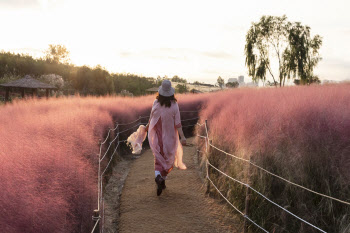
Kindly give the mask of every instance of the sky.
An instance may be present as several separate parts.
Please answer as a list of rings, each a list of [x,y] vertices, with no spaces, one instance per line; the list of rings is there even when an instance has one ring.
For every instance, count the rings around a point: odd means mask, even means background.
[[[246,81],[250,81],[245,64],[244,47],[246,34],[253,22],[258,22],[262,15],[287,16],[289,21],[298,21],[311,27],[311,35],[320,34],[323,38],[323,45],[320,50],[322,59],[315,71],[319,78],[338,81],[350,79],[350,13],[350,1],[344,0],[323,1],[297,0],[289,1],[285,0],[215,1],[176,0],[178,1],[159,0],[100,0],[96,1],[88,0],[0,0],[0,19],[1,25],[0,50],[29,54],[35,57],[40,57],[50,44],[64,44],[70,52],[71,62],[77,65],[88,65],[93,67],[99,64],[111,72],[126,73],[133,73],[152,77],[177,75],[191,81],[214,83],[219,75],[226,80],[243,74]]]

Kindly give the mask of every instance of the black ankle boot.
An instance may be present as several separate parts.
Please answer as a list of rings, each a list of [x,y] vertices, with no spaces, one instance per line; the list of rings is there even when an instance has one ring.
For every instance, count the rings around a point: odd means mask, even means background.
[[[163,189],[167,188],[166,187],[164,178],[162,184],[161,182],[162,188]]]
[[[163,183],[165,187],[165,180],[160,176],[162,175],[157,175],[157,178],[156,176],[155,181],[157,185],[157,196],[161,195],[163,188]]]

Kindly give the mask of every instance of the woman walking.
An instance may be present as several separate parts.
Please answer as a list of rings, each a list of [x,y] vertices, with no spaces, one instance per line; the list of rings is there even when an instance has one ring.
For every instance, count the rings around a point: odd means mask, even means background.
[[[149,122],[146,127],[148,131],[148,138],[150,146],[154,156],[155,170],[155,181],[157,185],[157,195],[159,196],[166,187],[165,184],[165,180],[168,174],[173,168],[173,166],[177,167],[180,169],[186,169],[185,165],[182,161],[183,152],[182,145],[186,145],[186,139],[182,129],[180,113],[176,98],[174,96],[175,91],[169,80],[164,80],[158,90],[158,94],[153,104]],[[179,140],[179,134],[181,138],[181,143]]]

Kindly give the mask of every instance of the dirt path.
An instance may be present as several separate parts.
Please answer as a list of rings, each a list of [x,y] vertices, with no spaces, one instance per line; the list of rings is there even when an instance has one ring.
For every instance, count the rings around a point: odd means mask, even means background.
[[[186,171],[175,169],[170,173],[166,182],[167,187],[159,197],[156,194],[156,186],[154,180],[154,171],[153,156],[151,150],[144,151],[141,157],[134,161],[131,166],[121,197],[119,228],[119,232],[223,232],[241,232],[241,229],[235,229],[240,224],[236,224],[233,217],[229,214],[225,207],[212,199],[205,196],[204,188],[197,169],[195,159],[196,147],[184,147],[184,161],[188,168]],[[193,142],[193,138],[188,141]]]

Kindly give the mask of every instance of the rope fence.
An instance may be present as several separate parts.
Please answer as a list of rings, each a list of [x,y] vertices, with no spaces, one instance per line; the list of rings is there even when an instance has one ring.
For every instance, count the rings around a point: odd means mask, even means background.
[[[214,169],[223,175],[232,180],[242,185],[243,185],[252,190],[261,196],[266,200],[283,210],[287,212],[288,213],[301,221],[322,232],[326,232],[321,229],[315,226],[303,219],[294,214],[283,207],[274,202],[259,192],[249,185],[233,178],[225,173],[218,169],[214,166],[208,162],[209,165]]]
[[[137,127],[141,125],[145,125],[147,123],[142,123],[142,119],[146,119],[150,116],[140,116],[138,119],[131,122],[125,123],[120,123],[116,122],[115,128],[110,128],[104,141],[99,143],[100,147],[98,157],[98,208],[94,211],[96,216],[92,216],[95,223],[91,233],[98,232],[104,232],[104,224],[105,220],[104,215],[104,205],[103,184],[103,177],[110,165],[113,160],[115,154],[120,147],[121,143],[127,142],[127,139],[123,140],[120,140],[120,135],[126,132],[133,130]],[[106,166],[101,173],[101,164],[107,156],[113,144],[116,144],[114,150],[110,156],[109,160]],[[102,152],[103,146],[107,143],[108,139],[111,139],[108,145],[106,150],[102,157]],[[197,118],[184,119],[180,121],[184,122],[193,120],[197,120],[200,118],[196,117]],[[198,111],[180,111],[180,113],[188,112],[194,113],[198,113]],[[120,131],[120,128],[125,126],[131,126],[126,129]],[[109,138],[111,137],[111,132],[115,132],[115,135],[113,139]],[[182,127],[192,127],[198,124],[194,124],[192,125],[187,125]]]
[[[270,199],[249,185],[243,182],[233,178],[210,163],[207,156],[209,153],[209,149],[206,145],[219,151],[236,159],[244,161],[262,170],[267,173],[280,179],[288,183],[313,193],[347,205],[350,205],[350,203],[318,192],[314,191],[303,186],[290,181],[267,170],[257,165],[249,160],[236,156],[225,151],[213,145],[209,139],[207,121],[205,123],[196,125],[201,126],[205,125],[205,136],[197,134],[197,137],[205,140],[206,146],[206,152],[197,150],[199,154],[200,153],[205,154],[206,166],[206,177],[208,180],[222,197],[226,200],[227,203],[246,219],[264,232],[268,232],[248,217],[247,213],[245,214],[232,204],[221,192],[209,177],[209,166],[221,174],[225,176],[233,181],[245,186],[249,189],[256,193],[272,204],[276,206],[301,221],[317,230],[321,232],[325,232],[325,231],[314,225],[310,223],[281,206]]]
[[[95,230],[95,228],[96,230],[99,223],[100,219],[99,217],[96,221],[96,222],[91,232],[93,233]]]
[[[286,179],[263,168],[247,159],[236,156],[221,149],[212,144],[211,140],[209,140],[208,127],[207,120],[204,122],[182,126],[183,128],[196,126],[201,127],[205,126],[205,135],[196,134],[197,137],[205,140],[206,152],[197,150],[198,152],[206,154],[206,179],[208,179],[208,188],[210,183],[225,201],[241,215],[256,227],[265,232],[269,232],[249,218],[247,213],[244,213],[232,204],[222,193],[210,178],[209,173],[209,167],[210,167],[231,180],[245,186],[272,204],[296,218],[321,232],[325,232],[325,231],[301,218],[286,209],[273,201],[249,185],[243,182],[233,178],[210,163],[207,156],[209,153],[209,149],[212,148],[236,159],[246,162],[255,167],[265,172],[290,184],[320,196],[348,205],[350,205],[350,202],[342,200],[320,193],[298,184]],[[100,143],[98,177],[98,207],[97,211],[99,215],[92,218],[96,221],[92,233],[99,228],[101,233],[103,233],[104,217],[104,208],[103,185],[102,178],[110,165],[119,147],[120,149],[120,144],[125,142],[128,140],[120,140],[120,134],[127,132],[141,125],[146,125],[140,120],[149,118],[149,116],[140,116],[138,119],[128,123],[122,123],[124,124],[116,123],[116,128],[110,128],[104,141]],[[101,172],[101,163],[106,157],[113,143],[117,143],[103,172]],[[102,157],[102,147],[107,142],[111,135],[111,132],[114,132],[117,131],[114,138],[110,142],[105,152]],[[198,121],[199,117],[181,120],[183,122],[195,120]],[[121,131],[120,130],[120,126],[129,126],[133,124],[135,125]],[[182,113],[198,113],[198,111],[179,111]],[[102,224],[102,226],[98,226]]]
[[[315,191],[301,185],[295,183],[282,177],[271,172],[257,165],[249,160],[242,158],[236,156],[220,149],[210,143],[210,140],[208,140],[209,146],[225,154],[237,159],[247,162],[253,166],[254,166],[267,173],[288,183],[303,189],[313,193],[333,200],[347,205],[350,205],[350,203],[346,201],[341,200]]]
[[[119,140],[121,134],[131,130],[141,125],[145,125],[146,124],[141,122],[141,119],[149,118],[149,116],[140,116],[137,120],[127,123],[120,124],[116,123],[116,127],[112,129],[109,129],[105,140],[100,143],[99,163],[98,180],[98,206],[99,216],[94,218],[96,222],[92,231],[93,233],[101,222],[102,223],[101,232],[103,232],[104,214],[103,182],[102,181],[103,176],[109,167],[120,144],[128,140]],[[210,178],[209,173],[209,167],[210,167],[233,181],[245,186],[253,191],[271,203],[299,220],[321,232],[325,232],[325,231],[301,218],[271,200],[248,184],[233,178],[217,168],[210,163],[206,156],[206,177],[210,183],[225,200],[230,206],[234,208],[237,212],[254,225],[261,230],[265,232],[269,232],[256,223],[231,203],[221,192]],[[205,132],[206,136],[197,134],[196,136],[205,140],[207,155],[210,147],[227,155],[239,160],[244,161],[257,168],[267,173],[288,183],[313,193],[339,202],[345,204],[350,205],[350,203],[315,191],[288,180],[265,169],[259,166],[247,159],[241,158],[225,151],[213,145],[209,139],[207,121],[201,124],[199,123],[187,125],[182,127],[191,127],[196,126],[200,127],[205,126]],[[117,143],[103,172],[101,174],[101,163],[108,153],[112,145],[118,138]],[[107,142],[111,132],[118,130],[113,140],[111,140],[101,159],[103,145]],[[128,126],[137,123],[137,124],[121,131],[120,130],[120,126]],[[199,117],[181,120],[183,122],[194,120],[199,120]],[[180,111],[183,112],[199,112],[197,111]],[[102,204],[102,212],[100,209]],[[203,151],[197,151],[203,153]]]

